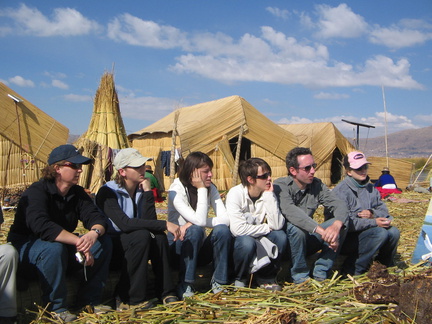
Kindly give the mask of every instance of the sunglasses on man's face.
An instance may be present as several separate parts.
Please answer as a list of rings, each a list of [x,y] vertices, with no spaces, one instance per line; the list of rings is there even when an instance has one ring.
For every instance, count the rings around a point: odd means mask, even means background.
[[[66,162],[60,166],[65,166],[75,170],[82,169],[82,164],[77,164],[69,162]]]
[[[261,175],[257,175],[255,178],[257,179],[266,180],[270,177],[268,176],[271,176],[271,172],[267,172]]]
[[[317,168],[317,164],[315,163],[312,164],[304,167],[298,167],[298,169],[304,170],[306,172],[310,172],[312,168],[316,169]]]

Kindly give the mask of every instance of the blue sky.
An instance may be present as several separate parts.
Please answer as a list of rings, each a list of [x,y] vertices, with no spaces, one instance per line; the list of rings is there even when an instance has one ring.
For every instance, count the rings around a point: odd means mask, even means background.
[[[113,69],[124,123],[128,134],[140,130],[178,108],[234,95],[243,97],[266,116],[277,123],[302,123],[331,121],[349,138],[355,138],[353,126],[340,121],[344,119],[376,126],[369,130],[361,128],[360,137],[384,136],[386,119],[388,133],[432,125],[432,1],[425,0],[302,1],[265,1],[235,0],[202,1],[178,0],[161,1],[133,0],[123,1],[45,0],[41,1],[1,1],[0,6],[0,80],[70,129],[70,134],[80,134],[87,129],[93,106],[93,99],[102,74]],[[383,89],[388,114],[384,115]]]

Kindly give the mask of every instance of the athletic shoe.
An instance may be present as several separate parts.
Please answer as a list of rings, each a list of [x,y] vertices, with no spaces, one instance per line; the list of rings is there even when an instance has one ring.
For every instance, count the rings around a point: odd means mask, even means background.
[[[77,319],[78,317],[74,314],[71,313],[67,310],[59,313],[54,313],[54,317],[57,319],[61,320],[64,322],[71,322]]]

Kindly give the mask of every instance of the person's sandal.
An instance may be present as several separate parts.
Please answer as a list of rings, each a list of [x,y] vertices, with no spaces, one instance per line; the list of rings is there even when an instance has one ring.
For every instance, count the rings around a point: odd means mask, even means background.
[[[167,296],[163,298],[163,304],[166,305],[171,303],[178,302],[179,300],[177,296]]]

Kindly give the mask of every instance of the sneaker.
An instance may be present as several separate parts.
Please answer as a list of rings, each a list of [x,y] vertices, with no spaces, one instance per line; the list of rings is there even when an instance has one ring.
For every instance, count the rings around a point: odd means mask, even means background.
[[[107,305],[99,304],[101,305],[92,306],[93,313],[96,314],[104,314],[113,311],[112,307],[111,307]]]
[[[309,276],[307,276],[302,278],[301,278],[297,280],[294,280],[293,283],[296,284],[301,284],[311,279]]]
[[[217,282],[213,279],[211,281],[211,288],[213,293],[216,294],[222,292],[227,292],[227,290],[221,284]]]
[[[246,287],[246,283],[240,280],[235,280],[234,285],[236,287],[240,288],[244,288]]]
[[[182,300],[186,298],[189,298],[194,296],[195,292],[195,290],[192,284],[184,283],[182,284],[180,284],[178,289],[179,291],[179,296],[182,296]]]
[[[275,283],[265,283],[260,285],[260,288],[263,289],[274,292],[275,291],[281,291],[282,289],[282,288],[279,284]]]
[[[78,317],[74,314],[71,313],[67,310],[59,313],[54,313],[54,317],[64,322],[71,322],[77,319]]]
[[[163,298],[163,304],[166,305],[171,303],[178,302],[179,300],[177,296],[175,296],[169,295],[171,296],[167,296]]]
[[[121,302],[120,300],[116,300],[116,311],[124,311],[132,309],[145,310],[149,309],[155,306],[152,301],[147,301],[137,304],[133,305]]]
[[[320,277],[314,277],[315,280],[319,282],[322,282],[326,280],[326,278]]]

